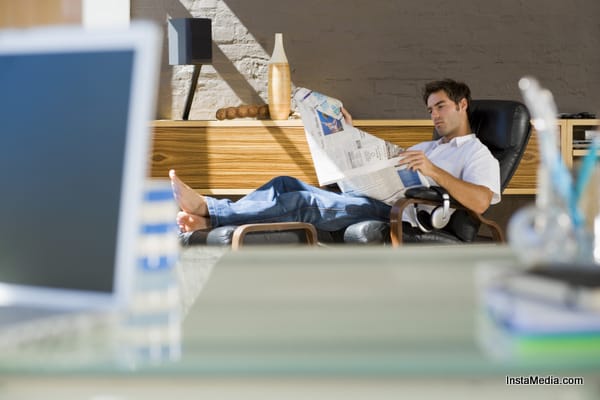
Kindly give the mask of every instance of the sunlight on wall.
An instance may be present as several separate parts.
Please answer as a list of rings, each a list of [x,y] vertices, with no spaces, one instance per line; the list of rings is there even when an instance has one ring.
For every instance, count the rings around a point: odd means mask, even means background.
[[[202,66],[196,94],[189,119],[214,119],[216,110],[223,107],[236,106],[243,104],[265,103],[267,98],[267,86],[268,64],[271,54],[264,49],[224,1],[219,0],[212,2],[189,1],[181,3],[193,17],[212,18],[213,42],[213,64]],[[193,66],[174,66],[171,80],[173,117],[177,118],[183,109],[193,71]],[[169,15],[174,18],[181,16]],[[211,96],[204,96],[208,92]]]

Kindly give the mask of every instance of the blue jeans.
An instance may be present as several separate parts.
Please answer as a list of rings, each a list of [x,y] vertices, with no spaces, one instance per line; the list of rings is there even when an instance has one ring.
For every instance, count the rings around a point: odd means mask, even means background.
[[[388,221],[391,207],[383,202],[365,197],[352,196],[333,192],[317,188],[292,177],[282,176],[275,178],[246,196],[234,202],[228,199],[217,199],[210,197],[206,197],[208,209],[213,227],[229,225],[238,225],[250,223],[285,222],[307,222],[312,224],[318,229],[328,231],[334,231],[342,229],[354,223],[366,220],[375,220]]]

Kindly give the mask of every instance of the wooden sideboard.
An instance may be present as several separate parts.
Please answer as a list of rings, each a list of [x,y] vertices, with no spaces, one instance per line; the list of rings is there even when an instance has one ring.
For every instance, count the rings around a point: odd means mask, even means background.
[[[312,184],[318,184],[301,120],[272,121],[263,120],[201,121],[179,121],[162,120],[153,122],[153,142],[151,177],[167,177],[169,168],[176,169],[181,178],[201,193],[217,195],[244,195],[277,175],[291,175]],[[431,139],[433,127],[431,120],[355,120],[354,125],[381,138],[405,147]],[[537,135],[534,131],[518,169],[504,194],[536,194],[536,170],[539,161],[537,143]],[[560,146],[563,151],[571,139],[566,133],[567,123],[559,120]]]
[[[600,119],[570,119],[568,120],[564,120],[565,124],[566,134],[567,139],[563,148],[563,156],[568,166],[571,167],[577,164],[581,157],[586,155],[588,150],[574,147],[573,142],[574,139],[585,139],[585,132],[589,130],[600,131]]]

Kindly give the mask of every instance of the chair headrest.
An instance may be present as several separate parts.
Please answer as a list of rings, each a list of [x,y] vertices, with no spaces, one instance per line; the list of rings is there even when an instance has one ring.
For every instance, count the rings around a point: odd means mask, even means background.
[[[531,133],[530,114],[525,105],[517,101],[503,100],[473,100],[470,105],[470,122],[472,130],[482,143],[486,145],[494,156],[499,161],[501,178],[501,190],[505,188],[514,174],[523,155]]]
[[[531,133],[530,114],[525,105],[517,101],[507,100],[472,100],[469,107],[469,119],[472,131],[478,137],[480,141],[488,147],[495,158],[499,160],[501,177],[501,186],[502,190],[506,187],[517,167],[522,157]],[[434,137],[438,137],[437,132],[434,131]]]
[[[502,150],[525,143],[524,141],[528,136],[530,128],[530,115],[526,107],[521,102],[506,100],[473,100],[470,104],[470,109],[469,118],[472,130],[482,142],[488,146],[493,153],[496,150]]]

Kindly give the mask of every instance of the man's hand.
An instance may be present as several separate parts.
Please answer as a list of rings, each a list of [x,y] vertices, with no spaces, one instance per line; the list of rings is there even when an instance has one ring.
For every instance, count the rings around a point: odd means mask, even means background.
[[[423,151],[413,150],[407,150],[400,154],[402,158],[400,161],[400,165],[405,165],[411,170],[420,172],[424,175],[433,178],[438,168],[426,157]]]
[[[343,107],[342,106],[341,111],[347,124],[349,125],[353,125],[353,122],[351,114]]]
[[[453,176],[444,170],[434,165],[425,155],[422,151],[412,150],[407,150],[401,154],[402,158],[400,164],[405,165],[411,170],[420,172],[424,175],[432,179],[440,186],[446,189],[453,198],[466,207],[480,214],[482,214],[489,206],[492,199],[493,193],[489,188],[481,185],[476,185],[462,180]]]

